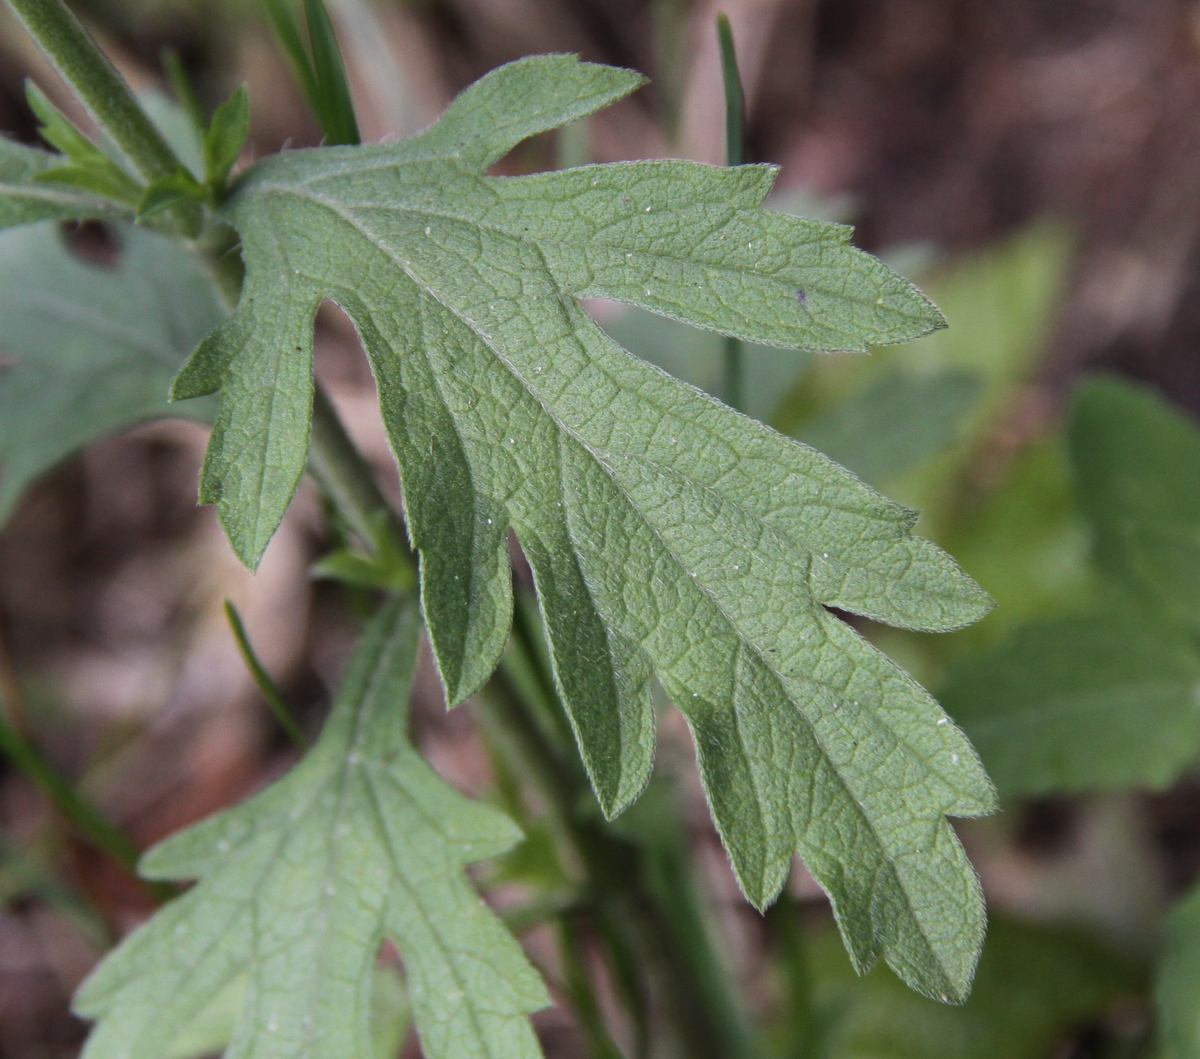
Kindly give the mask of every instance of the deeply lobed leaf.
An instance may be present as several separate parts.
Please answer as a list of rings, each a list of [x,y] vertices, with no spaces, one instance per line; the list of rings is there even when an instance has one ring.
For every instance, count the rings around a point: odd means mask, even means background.
[[[535,573],[559,686],[602,807],[614,815],[642,790],[654,755],[650,681],[660,678],[691,722],[710,803],[745,892],[761,908],[779,891],[796,849],[829,892],[856,964],[866,968],[881,952],[914,987],[947,1000],[966,995],[983,930],[977,882],[945,817],[988,812],[993,792],[966,740],[921,688],[825,609],[829,605],[914,629],[947,630],[977,619],[989,600],[941,551],[910,534],[915,514],[885,500],[817,452],[782,437],[624,353],[595,326],[576,300],[583,295],[621,300],[746,339],[802,348],[853,349],[906,339],[940,324],[938,313],[907,283],[847,243],[848,229],[759,210],[775,174],[765,166],[716,169],[679,161],[628,163],[519,178],[486,178],[483,171],[524,137],[581,116],[632,91],[638,75],[551,55],[504,66],[463,93],[437,125],[407,143],[287,153],[259,163],[242,178],[229,207],[247,259],[247,280],[237,313],[201,345],[175,384],[176,398],[222,390],[222,402],[202,481],[202,499],[216,502],[235,548],[253,566],[275,529],[304,466],[311,398],[311,319],[322,299],[333,298],[354,320],[370,356],[403,484],[410,534],[421,555],[422,603],[450,703],[468,697],[491,672],[506,639],[512,606],[506,536],[516,530]]]
[[[174,836],[145,855],[140,870],[153,879],[201,879],[123,943],[84,984],[75,1001],[78,1013],[100,1020],[85,1049],[87,1059],[152,1059],[163,1052],[235,980],[245,975],[247,984],[228,1059],[340,1059],[371,1054],[368,1013],[380,942],[391,938],[400,950],[423,1054],[433,1059],[534,1059],[541,1054],[526,1015],[549,1003],[544,988],[513,939],[470,887],[462,867],[506,850],[520,834],[501,813],[462,796],[437,777],[406,740],[406,704],[415,663],[418,623],[410,605],[395,602],[385,608],[366,631],[318,744],[290,774],[247,802]]]

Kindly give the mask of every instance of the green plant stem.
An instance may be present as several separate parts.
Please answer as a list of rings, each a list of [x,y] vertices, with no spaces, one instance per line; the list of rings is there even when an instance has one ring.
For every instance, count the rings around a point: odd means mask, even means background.
[[[72,922],[96,949],[105,950],[115,944],[117,937],[106,920],[77,888],[63,881],[25,850],[18,847],[0,833],[0,869],[9,877],[7,882],[0,882],[0,904],[7,904],[15,897],[30,894],[54,908]]]
[[[194,131],[203,140],[208,125],[190,79],[178,54],[172,47],[163,48],[160,54],[164,72],[179,103],[187,114]]]
[[[812,985],[803,925],[799,918],[799,909],[785,890],[766,914],[768,926],[776,942],[781,973],[779,1011],[780,1059],[802,1059],[814,1053]]]
[[[559,753],[536,722],[504,665],[489,682],[488,693],[494,716],[520,756],[532,781],[542,789],[585,870],[585,902],[597,909],[597,917],[631,938],[639,965],[651,971],[661,987],[665,1012],[685,1054],[692,1059],[728,1059],[747,1054],[744,1036],[723,1019],[729,1005],[714,1000],[710,985],[688,957],[687,940],[681,937],[647,883],[644,852],[638,843],[618,834],[600,818],[580,763]]]
[[[717,28],[721,58],[726,110],[726,166],[736,166],[745,162],[745,100],[731,27],[727,16],[720,12],[717,16]],[[723,344],[723,394],[726,405],[741,411],[743,400],[743,384],[744,368],[743,343],[737,337],[725,336]]]
[[[583,928],[583,915],[577,911],[566,911],[559,918],[559,945],[562,956],[565,986],[577,1013],[586,1038],[591,1059],[625,1059],[608,1032],[595,992],[591,986],[585,959],[585,932]]]
[[[735,166],[745,164],[745,97],[730,23],[725,13],[718,13],[716,22],[720,48],[726,110],[726,166]]]
[[[319,95],[316,101],[326,135],[326,143],[332,146],[358,144],[361,138],[338,42],[323,0],[303,0],[312,59],[312,66]]]
[[[314,391],[312,428],[310,442],[309,466],[313,475],[353,530],[378,554],[381,536],[385,535],[400,555],[411,555],[408,540],[403,526],[377,484],[373,471],[349,437],[324,389],[318,383]]]
[[[743,390],[744,361],[743,344],[740,339],[732,336],[724,336],[722,352],[723,378],[723,397],[725,404],[736,410],[741,410],[744,397]]]
[[[139,105],[126,82],[62,0],[9,0],[10,5],[33,38],[50,59],[100,126],[104,129],[147,183],[172,175],[179,170],[180,164],[170,147]]]
[[[281,727],[298,748],[305,749],[308,743],[290,712],[280,691],[256,655],[237,609],[231,601],[226,600],[224,606],[227,619],[233,632],[242,657],[258,688]]]

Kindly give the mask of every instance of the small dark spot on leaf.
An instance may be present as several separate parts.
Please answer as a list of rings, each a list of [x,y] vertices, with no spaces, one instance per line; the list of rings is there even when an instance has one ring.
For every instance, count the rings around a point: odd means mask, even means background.
[[[18,362],[15,357],[0,352],[0,373],[6,372],[15,368]]]
[[[80,262],[100,268],[113,269],[118,265],[121,255],[121,250],[118,240],[110,227],[102,222],[93,220],[68,222],[62,225],[62,237],[67,248]]]
[[[802,307],[807,308],[807,302],[808,300],[806,291],[801,288],[797,288],[797,298],[799,303]]]

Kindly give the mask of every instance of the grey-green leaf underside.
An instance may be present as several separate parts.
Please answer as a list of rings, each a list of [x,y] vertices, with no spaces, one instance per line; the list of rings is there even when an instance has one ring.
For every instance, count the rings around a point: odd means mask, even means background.
[[[406,740],[406,706],[415,661],[418,622],[410,604],[389,604],[367,629],[319,742],[290,774],[247,802],[172,837],[145,855],[140,868],[149,878],[201,880],[127,939],[88,979],[75,999],[77,1012],[100,1021],[85,1046],[85,1059],[155,1059],[240,975],[248,980],[226,1059],[344,1059],[372,1055],[369,1017],[375,968],[381,942],[391,938],[402,954],[415,1023],[428,1059],[536,1059],[541,1054],[526,1015],[549,1004],[544,988],[515,941],[473,891],[463,871],[465,864],[497,855],[520,838],[516,826],[496,810],[465,798],[437,777]]]
[[[602,807],[614,815],[641,792],[653,760],[652,678],[659,678],[691,722],[710,803],[745,893],[760,907],[772,901],[797,850],[831,895],[855,963],[866,968],[881,952],[915,988],[958,1000],[968,988],[984,924],[977,882],[945,817],[988,812],[994,794],[965,738],[921,688],[824,608],[833,606],[913,629],[948,630],[979,618],[989,600],[937,547],[910,535],[915,514],[889,502],[821,455],[739,415],[614,346],[576,301],[584,295],[622,301],[752,341],[802,348],[851,349],[905,340],[939,325],[939,314],[905,281],[847,243],[847,229],[760,210],[775,171],[759,165],[724,170],[676,161],[626,163],[517,178],[486,178],[485,170],[524,137],[579,117],[637,88],[637,74],[549,55],[502,67],[463,93],[435,127],[402,144],[296,152],[268,159],[245,174],[230,209],[243,243],[248,277],[236,315],[202,344],[175,384],[177,398],[222,390],[222,403],[204,472],[201,497],[216,503],[237,552],[253,565],[282,516],[305,462],[311,395],[311,318],[322,298],[334,299],[355,321],[370,357],[403,483],[410,534],[421,555],[423,609],[451,705],[473,693],[494,667],[507,635],[512,604],[506,538],[515,529],[534,571],[560,689]]]
[[[166,400],[171,381],[195,343],[225,317],[200,266],[186,251],[155,233],[123,227],[114,229],[119,256],[111,266],[90,265],[70,252],[54,224],[38,224],[0,233],[0,525],[29,482],[69,454],[100,437],[140,421],[166,415],[210,419],[215,408],[208,401],[172,406]]]

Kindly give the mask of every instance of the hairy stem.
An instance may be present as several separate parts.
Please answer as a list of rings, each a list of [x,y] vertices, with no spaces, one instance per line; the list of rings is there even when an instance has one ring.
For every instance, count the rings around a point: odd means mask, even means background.
[[[319,383],[314,390],[312,429],[310,438],[309,467],[312,474],[351,528],[378,554],[383,538],[387,538],[399,554],[409,554],[406,531],[377,484],[373,471],[349,437],[330,399]]]
[[[590,1059],[624,1059],[623,1054],[612,1039],[605,1025],[602,1012],[589,978],[586,962],[586,932],[584,928],[584,917],[577,911],[566,911],[559,916],[559,945],[562,956],[565,985],[580,1019],[588,1045]]]
[[[814,1052],[812,985],[804,934],[799,908],[786,890],[766,914],[768,926],[778,948],[778,961],[781,973],[779,1003],[780,1059],[803,1059]]]
[[[9,0],[10,5],[33,38],[50,59],[100,126],[104,129],[147,183],[179,171],[180,164],[166,141],[143,111],[126,82],[62,0]]]

